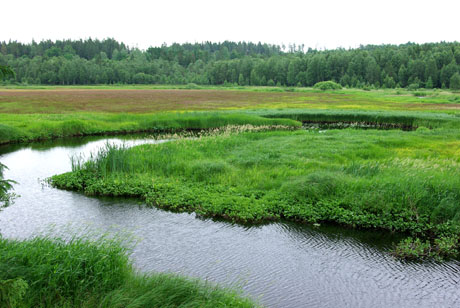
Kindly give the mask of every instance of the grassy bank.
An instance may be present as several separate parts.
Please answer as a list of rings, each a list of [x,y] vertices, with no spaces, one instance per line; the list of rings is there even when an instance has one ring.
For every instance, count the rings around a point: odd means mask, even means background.
[[[239,111],[202,112],[144,114],[84,113],[56,114],[0,114],[0,144],[45,140],[64,137],[109,134],[119,134],[139,132],[150,132],[154,133],[173,131],[212,129],[232,125],[274,126],[281,126],[289,128],[299,128],[303,122],[312,123],[359,123],[376,125],[383,128],[390,128],[415,129],[419,127],[436,128],[460,128],[460,116],[454,114],[401,111],[356,111],[317,109],[289,109],[273,110],[261,109],[259,110],[249,110],[244,113]]]
[[[58,115],[38,114],[0,114],[0,144],[4,143],[23,142],[38,140],[44,140],[63,137],[105,134],[117,134],[137,132],[155,132],[210,129],[231,125],[241,125],[248,124],[258,126],[283,126],[295,128],[302,124],[294,120],[285,118],[279,119],[268,118],[253,114],[207,112],[195,113],[174,113],[152,114],[121,114],[79,113]]]
[[[145,145],[132,148],[106,148],[86,163],[75,162],[73,172],[52,177],[52,184],[60,188],[79,190],[91,195],[136,196],[145,199],[148,204],[173,210],[194,211],[200,215],[224,218],[240,222],[259,222],[282,219],[312,222],[333,222],[345,225],[403,232],[432,240],[431,250],[442,255],[455,255],[458,250],[458,224],[460,220],[460,179],[458,175],[460,171],[460,134],[458,130],[420,128],[413,132],[368,130],[291,131],[231,133],[205,137],[195,140],[179,140],[159,145]],[[447,236],[449,243],[441,242]]]
[[[150,274],[142,275],[135,273],[124,248],[118,243],[112,240],[104,240],[92,241],[88,239],[75,239],[68,241],[37,238],[26,241],[0,239],[0,306],[5,308],[40,307],[83,307],[87,308],[134,307],[255,307],[254,303],[232,290],[222,289],[210,284],[169,274]]]

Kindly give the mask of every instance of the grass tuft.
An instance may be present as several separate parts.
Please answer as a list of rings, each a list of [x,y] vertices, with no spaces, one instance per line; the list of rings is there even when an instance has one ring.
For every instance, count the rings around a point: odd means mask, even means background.
[[[69,240],[46,238],[38,238],[22,241],[0,239],[0,304],[4,307],[24,308],[29,307],[83,307],[87,308],[150,307],[254,307],[255,304],[234,290],[218,288],[214,285],[169,274],[136,274],[129,260],[126,249],[117,241],[106,238],[94,239],[73,237]]]

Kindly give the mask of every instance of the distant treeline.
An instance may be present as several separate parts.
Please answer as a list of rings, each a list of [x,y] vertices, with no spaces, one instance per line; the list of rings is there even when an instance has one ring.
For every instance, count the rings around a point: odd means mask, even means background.
[[[392,88],[396,87],[427,88],[460,88],[460,43],[441,43],[365,46],[356,49],[314,50],[293,45],[288,47],[257,43],[237,42],[181,44],[163,45],[159,47],[151,47],[144,51],[130,47],[113,39],[97,40],[82,40],[44,41],[25,44],[13,41],[0,43],[0,65],[10,65],[17,75],[8,82],[60,85],[87,84],[183,84],[192,83],[206,85],[230,84],[264,86],[311,86],[320,81],[332,80],[349,87],[381,87]]]

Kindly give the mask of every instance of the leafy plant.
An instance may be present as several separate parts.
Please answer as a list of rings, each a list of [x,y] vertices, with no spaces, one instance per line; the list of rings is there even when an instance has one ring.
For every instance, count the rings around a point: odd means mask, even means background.
[[[3,179],[4,170],[8,168],[0,162],[0,208],[8,206],[12,199],[13,199],[14,195],[8,192],[13,188],[12,184],[16,183],[15,181],[11,180],[7,180]]]

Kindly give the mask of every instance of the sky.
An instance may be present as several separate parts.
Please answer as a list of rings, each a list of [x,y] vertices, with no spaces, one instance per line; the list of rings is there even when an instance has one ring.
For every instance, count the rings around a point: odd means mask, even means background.
[[[299,1],[289,0],[268,1],[248,0],[215,1],[199,0],[180,1],[176,0],[156,1],[127,0],[123,1],[87,0],[74,1],[58,0],[41,0],[37,1],[12,0],[1,3],[1,14],[0,41],[16,40],[24,43],[48,39],[55,40],[59,39],[114,38],[127,44],[142,49],[163,44],[211,41],[215,42],[230,41],[248,41],[284,45],[295,44],[318,49],[351,48],[369,44],[400,44],[410,42],[420,43],[446,41],[460,41],[460,0],[378,0],[350,0],[346,1],[334,0]]]

